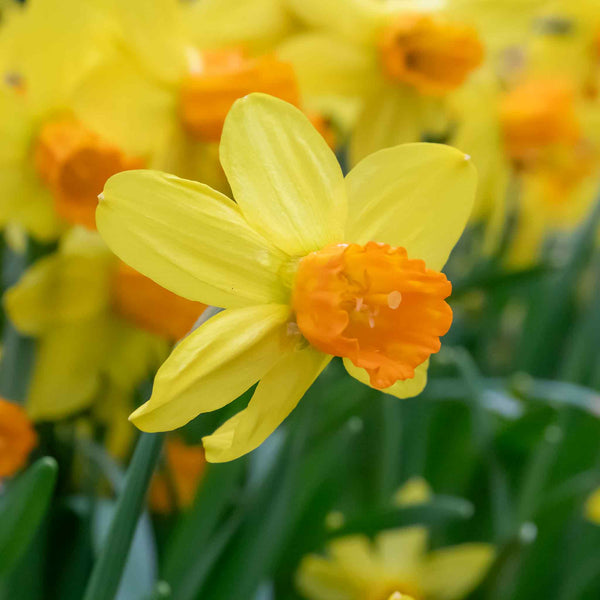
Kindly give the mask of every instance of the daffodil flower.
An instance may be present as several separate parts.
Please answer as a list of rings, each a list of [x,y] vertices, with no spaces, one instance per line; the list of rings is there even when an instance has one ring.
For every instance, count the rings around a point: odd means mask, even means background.
[[[466,155],[450,147],[426,144],[405,145],[378,153],[361,162],[345,179],[330,148],[298,108],[260,93],[236,101],[226,120],[220,148],[221,161],[236,202],[202,184],[151,171],[133,171],[116,175],[107,182],[97,213],[98,229],[112,250],[135,269],[183,297],[226,308],[184,339],[158,372],[151,399],[130,416],[142,431],[161,431],[180,427],[201,413],[220,409],[259,381],[248,407],[203,440],[209,462],[230,461],[256,448],[287,416],[334,355],[343,357],[348,372],[359,380],[400,397],[416,396],[424,387],[429,356],[440,349],[439,337],[447,332],[453,315],[445,301],[451,285],[440,271],[462,231],[472,206],[477,174]]]
[[[96,196],[107,177],[128,165],[126,157],[108,140],[86,128],[73,110],[73,96],[85,77],[101,60],[109,45],[102,22],[97,20],[92,4],[63,0],[56,2],[33,1],[12,10],[0,33],[0,75],[2,82],[0,89],[0,182],[2,189],[0,204],[0,226],[15,222],[36,238],[47,240],[57,237],[64,228],[63,216],[68,216],[74,204],[76,212],[74,220],[81,219],[80,204],[92,203],[92,215]]]
[[[182,3],[177,0],[131,1],[106,3],[104,16],[114,27],[116,42],[121,51],[108,55],[79,89],[75,102],[78,113],[95,129],[116,140],[136,156],[144,159],[144,167],[166,170],[183,177],[200,178],[218,189],[227,189],[216,150],[226,114],[235,100],[253,91],[272,94],[295,104],[300,104],[299,90],[292,66],[276,57],[270,46],[288,30],[289,17],[278,0],[212,0],[195,3]]]
[[[415,526],[380,532],[372,542],[366,536],[358,535],[337,539],[328,545],[326,556],[308,555],[302,560],[297,577],[297,583],[300,591],[306,600],[330,600],[334,598],[342,600],[389,600],[410,597],[420,600],[458,600],[464,597],[476,587],[491,565],[495,552],[491,545],[483,543],[468,543],[427,552],[428,532],[424,527]]]
[[[171,342],[183,336],[198,318],[204,306],[176,296],[117,262],[97,234],[76,227],[63,237],[58,251],[37,261],[5,295],[4,304],[10,319],[21,332],[37,338],[37,353],[27,401],[28,414],[35,420],[63,418],[89,407],[101,396],[106,404],[120,404],[105,397],[122,398],[121,405],[126,406],[132,390],[159,365],[166,355]]]
[[[349,536],[338,539],[327,545],[327,556],[309,555],[302,560],[297,576],[297,584],[304,597],[310,600],[329,600],[333,598],[348,600],[457,600],[467,595],[483,578],[495,555],[493,545],[481,543],[468,543],[427,553],[428,531],[423,527],[417,526],[390,530],[379,533],[373,541],[362,535]],[[393,504],[398,507],[414,506],[430,502],[433,498],[432,490],[424,479],[416,477],[409,480],[394,494]]]
[[[537,259],[545,238],[551,233],[568,231],[584,218],[595,198],[600,184],[600,112],[590,95],[589,78],[589,60],[581,52],[572,50],[573,38],[580,29],[573,15],[578,11],[568,9],[558,3],[549,8],[544,18],[565,19],[568,26],[553,33],[542,30],[531,34],[522,48],[520,64],[502,86],[486,73],[486,77],[476,77],[452,98],[457,127],[449,142],[470,153],[479,172],[481,182],[475,218],[491,215],[488,231],[488,249],[495,249],[506,219],[506,210],[518,210],[518,224],[512,237],[507,259],[513,266],[526,266]],[[574,45],[589,49],[589,35]]]
[[[283,41],[278,51],[281,58],[292,63],[298,75],[302,92],[309,96],[336,95],[361,97],[364,103],[355,125],[350,150],[352,163],[377,150],[406,142],[421,141],[426,136],[438,138],[445,135],[449,127],[446,97],[462,85],[483,60],[483,46],[475,29],[469,25],[439,12],[421,10],[418,5],[410,10],[391,3],[372,0],[288,0],[288,4],[303,21],[314,28]]]

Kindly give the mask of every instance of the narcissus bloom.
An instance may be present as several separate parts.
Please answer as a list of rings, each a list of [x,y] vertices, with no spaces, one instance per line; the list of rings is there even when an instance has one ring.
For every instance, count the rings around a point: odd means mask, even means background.
[[[405,9],[391,3],[368,0],[287,0],[299,17],[314,28],[287,39],[279,49],[279,56],[295,66],[303,93],[319,96],[328,94],[360,97],[364,102],[351,143],[351,158],[353,162],[377,150],[406,142],[421,141],[426,136],[446,134],[448,117],[445,97],[463,84],[483,60],[483,45],[474,27],[444,13]]]
[[[457,600],[465,596],[476,587],[487,571],[494,557],[494,550],[491,545],[482,543],[469,543],[427,552],[428,531],[424,528],[416,526],[386,531],[378,534],[372,542],[363,534],[338,539],[328,545],[326,556],[310,555],[303,559],[297,577],[298,586],[303,596],[309,600],[383,600],[412,597],[416,600]]]
[[[271,94],[298,105],[300,101],[298,85],[292,66],[278,58],[268,46],[288,29],[288,20],[280,2],[273,0],[213,0],[199,3],[183,3],[177,0],[133,0],[108,4],[103,16],[113,25],[119,51],[109,54],[78,91],[76,106],[85,121],[112,139],[120,140],[119,146],[130,149],[134,157],[144,158],[144,164],[138,167],[166,170],[179,176],[202,180],[219,189],[227,190],[216,150],[226,114],[235,100],[253,91]]]
[[[97,211],[97,227],[112,250],[135,269],[183,297],[226,308],[183,340],[158,372],[151,399],[130,417],[139,428],[150,432],[180,427],[199,414],[221,408],[259,381],[248,407],[203,440],[209,462],[230,461],[255,448],[283,421],[334,355],[342,357],[351,376],[398,397],[416,396],[424,387],[429,356],[440,349],[440,338],[448,330],[453,315],[446,301],[452,287],[440,270],[462,232],[473,202],[477,175],[467,156],[453,148],[430,144],[405,145],[380,152],[363,161],[344,179],[335,155],[300,110],[278,99],[258,93],[237,101],[225,121],[219,156],[236,202],[202,184],[151,171],[133,171],[115,175],[107,183]]]
[[[92,226],[96,197],[108,176],[123,169],[141,165],[111,138],[100,133],[82,120],[74,105],[74,98],[84,79],[102,59],[109,46],[103,21],[97,18],[92,3],[82,3],[69,0],[41,2],[33,0],[24,7],[15,8],[0,33],[0,76],[2,80],[0,91],[0,182],[3,188],[0,203],[0,224],[16,223],[38,239],[52,239],[60,234],[66,222]],[[32,47],[44,49],[33,53]]]
[[[12,476],[26,464],[29,454],[37,444],[37,435],[25,411],[18,405],[0,398],[0,478]]]
[[[500,100],[499,115],[505,152],[520,180],[520,221],[511,251],[511,262],[524,265],[534,259],[546,234],[554,230],[565,230],[576,225],[587,213],[596,196],[599,179],[600,149],[600,111],[582,95],[573,82],[560,75],[555,77],[534,77],[526,79],[507,91]]]

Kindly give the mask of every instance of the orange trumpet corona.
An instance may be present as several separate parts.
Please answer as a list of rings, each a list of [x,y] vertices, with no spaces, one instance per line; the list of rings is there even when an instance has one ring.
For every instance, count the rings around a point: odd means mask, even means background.
[[[444,274],[428,269],[422,260],[409,259],[404,248],[371,242],[363,246],[356,244],[335,244],[308,255],[300,260],[292,294],[292,303],[300,331],[312,346],[326,353],[350,359],[355,366],[363,368],[368,372],[372,387],[384,389],[399,381],[414,377],[414,369],[440,349],[440,339],[448,330],[452,321],[452,310],[445,300],[451,294],[451,285]]]
[[[275,96],[295,105],[299,105],[299,91],[297,82],[292,66],[270,54],[257,57],[249,57],[240,50],[203,51],[200,58],[201,68],[193,72],[183,81],[180,93],[180,117],[184,126],[190,135],[203,141],[215,142],[220,139],[225,118],[234,101],[252,92],[261,92]]]
[[[69,117],[50,121],[41,128],[34,151],[34,163],[40,177],[53,193],[56,211],[70,223],[82,225],[90,229],[95,229],[95,211],[97,204],[97,197],[101,192],[108,178],[118,172],[142,166],[140,161],[128,158],[119,148],[107,142],[75,119]]]
[[[469,26],[445,22],[425,14],[404,14],[395,19],[383,32],[379,42],[380,58],[384,72],[389,79],[411,85],[423,94],[442,95],[460,86],[471,72],[481,64],[484,54],[483,46],[475,29]]]
[[[500,108],[500,117],[504,133],[504,137],[508,153],[513,160],[521,164],[530,164],[538,160],[551,147],[557,145],[567,145],[571,147],[577,143],[581,134],[576,114],[574,91],[568,83],[560,80],[531,80],[518,85],[504,96]]]

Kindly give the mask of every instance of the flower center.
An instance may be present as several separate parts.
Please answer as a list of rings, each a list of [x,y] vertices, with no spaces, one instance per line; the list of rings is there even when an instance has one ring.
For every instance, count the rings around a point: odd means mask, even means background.
[[[201,53],[199,68],[191,73],[183,82],[180,93],[180,117],[185,128],[192,136],[205,141],[219,141],[225,118],[234,101],[252,92],[262,92],[278,97],[295,105],[299,105],[299,93],[298,86],[292,66],[279,60],[271,54],[253,58],[246,56],[241,50],[220,50]]]
[[[40,177],[53,193],[57,212],[69,222],[83,225],[91,229],[95,229],[95,213],[97,198],[109,177],[121,171],[142,166],[140,161],[129,159],[115,146],[108,143],[75,119],[63,118],[47,122],[42,128],[38,136],[34,150],[34,163]]]
[[[532,80],[519,85],[505,95],[500,105],[500,115],[506,147],[511,158],[521,165],[529,165],[540,160],[550,147],[561,144],[572,146],[578,142],[580,135],[580,129],[575,110],[575,100],[572,88],[565,82],[557,80]]]
[[[390,79],[412,85],[424,94],[444,94],[461,85],[466,79],[470,72],[480,65],[483,59],[483,46],[475,29],[468,26],[444,22],[424,14],[409,13],[400,16],[383,31],[379,44],[380,56],[384,72]]]
[[[142,328],[170,340],[179,340],[188,333],[206,306],[200,303],[191,301],[174,294],[128,266],[120,262],[115,272],[112,289],[113,299],[113,307],[118,314]]]
[[[363,368],[369,373],[371,386],[380,389],[387,388],[397,381],[413,378],[415,368],[440,349],[440,339],[448,330],[452,320],[452,312],[445,300],[451,293],[451,285],[444,274],[426,268],[423,260],[409,260],[405,249],[370,242],[363,246],[356,244],[343,244],[331,245],[300,260],[292,294],[292,303],[300,331],[313,346],[326,353],[348,358],[358,367]]]

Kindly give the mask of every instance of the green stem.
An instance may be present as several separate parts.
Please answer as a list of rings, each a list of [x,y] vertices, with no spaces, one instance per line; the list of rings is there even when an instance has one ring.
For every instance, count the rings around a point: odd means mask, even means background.
[[[142,433],[136,446],[132,460],[127,472],[124,488],[118,499],[114,516],[109,530],[93,570],[83,600],[111,600],[115,597],[144,502],[148,486],[162,449],[165,434],[156,434]]]

